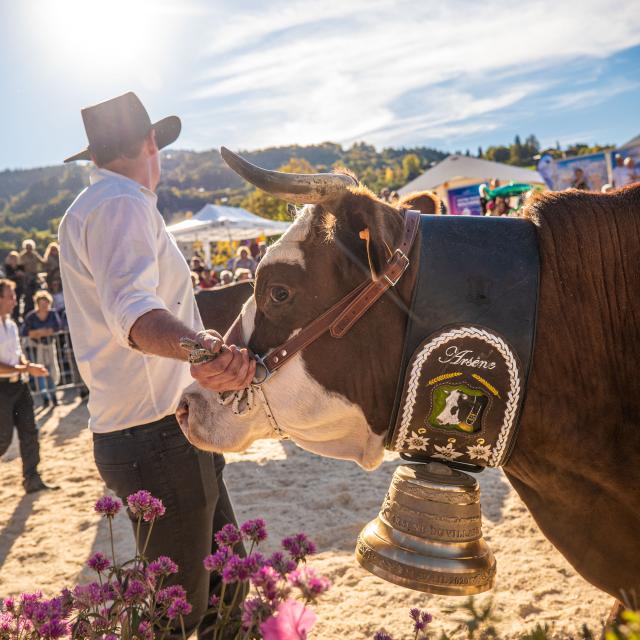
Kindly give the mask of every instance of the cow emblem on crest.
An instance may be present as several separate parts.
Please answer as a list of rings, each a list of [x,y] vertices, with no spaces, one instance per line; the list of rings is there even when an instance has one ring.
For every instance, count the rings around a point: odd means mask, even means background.
[[[391,443],[394,450],[410,452],[424,457],[491,466],[499,466],[506,458],[515,429],[521,394],[522,377],[520,365],[514,352],[503,338],[481,327],[463,326],[447,329],[430,336],[421,343],[409,362],[400,409]]]

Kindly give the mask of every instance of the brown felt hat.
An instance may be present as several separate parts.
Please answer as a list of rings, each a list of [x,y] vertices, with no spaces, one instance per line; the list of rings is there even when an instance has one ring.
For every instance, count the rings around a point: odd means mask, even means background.
[[[174,142],[180,134],[181,128],[181,120],[176,116],[169,116],[152,124],[146,109],[134,92],[128,92],[120,96],[92,106],[84,108],[81,112],[89,144],[86,149],[65,159],[65,163],[77,160],[91,160],[91,153],[95,155],[113,152],[117,153],[125,143],[145,137],[151,129],[155,129],[157,147],[161,149]]]

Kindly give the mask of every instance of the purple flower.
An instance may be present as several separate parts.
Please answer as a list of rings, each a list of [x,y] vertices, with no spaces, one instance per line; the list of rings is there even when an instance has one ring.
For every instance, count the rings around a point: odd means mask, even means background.
[[[305,566],[292,572],[288,577],[288,581],[302,592],[303,597],[308,601],[313,601],[320,595],[328,590],[331,585],[330,581],[325,576],[318,576],[313,568]]]
[[[240,528],[241,533],[246,539],[251,541],[256,544],[267,539],[266,523],[263,519],[257,518],[259,519],[249,520],[242,524]]]
[[[108,517],[113,517],[120,511],[122,504],[120,500],[113,498],[109,496],[103,496],[95,502],[94,510],[98,513],[104,515]]]
[[[226,546],[231,547],[241,541],[241,535],[238,529],[231,523],[227,524],[213,536],[218,546],[222,547]]]
[[[260,597],[253,598],[247,598],[242,604],[242,608],[241,621],[243,629],[248,630],[255,626],[257,626],[269,617],[273,615],[275,608],[273,604],[270,605],[262,601]]]
[[[254,552],[242,560],[248,575],[249,576],[256,572],[265,565],[265,558],[263,554],[258,552]]]
[[[90,608],[95,605],[100,604],[104,601],[103,591],[99,584],[95,582],[83,585],[78,585],[74,588],[73,595],[75,607],[81,611]]]
[[[425,611],[422,611],[417,608],[412,608],[409,612],[410,616],[414,622],[414,632],[417,633],[425,629],[428,624],[433,620],[432,615]]]
[[[14,629],[14,619],[12,615],[8,612],[0,612],[0,634],[10,634]],[[8,638],[12,636],[7,635]]]
[[[87,562],[88,566],[97,572],[100,573],[106,570],[111,564],[109,560],[100,552],[96,552],[93,556],[91,556]]]
[[[14,598],[10,597],[8,597],[3,600],[3,604],[5,609],[10,612],[14,611],[15,606],[15,602]]]
[[[138,635],[145,640],[154,640],[154,632],[152,624],[148,621],[145,620],[139,623],[138,630]]]
[[[129,582],[123,598],[127,604],[133,604],[143,601],[147,594],[147,586],[139,580],[134,579]]]
[[[221,546],[215,553],[205,557],[203,561],[204,567],[209,571],[216,571],[217,573],[221,573],[229,558],[233,555],[231,549],[226,546]]]
[[[300,533],[293,536],[284,538],[282,541],[283,548],[286,549],[295,560],[300,561],[305,559],[307,555],[313,555],[316,551],[315,545],[304,533]]]
[[[167,556],[159,556],[155,561],[150,562],[146,570],[147,574],[147,577],[167,576],[178,572],[178,566],[172,559]]]
[[[391,636],[384,631],[380,630],[374,634],[374,639],[372,640],[393,640]]]
[[[249,577],[249,573],[248,573],[242,558],[234,554],[228,560],[222,572],[222,581],[227,584],[245,580]]]
[[[144,521],[149,522],[154,520],[159,517],[163,516],[166,510],[161,500],[155,497],[149,492],[145,490],[141,490],[127,497],[127,504],[132,514],[138,517],[142,517]]]
[[[186,599],[186,592],[184,588],[180,585],[172,585],[158,591],[156,599],[158,603],[162,604],[166,604],[170,603],[173,599]]]
[[[220,602],[220,597],[214,594],[210,597],[208,605],[213,608],[217,608]]]
[[[42,638],[47,640],[51,639],[52,640],[64,637],[68,634],[69,628],[66,623],[58,618],[54,618],[44,623],[38,628],[38,632]]]
[[[180,616],[185,616],[189,614],[192,610],[192,606],[183,598],[175,598],[167,609],[167,615],[169,619],[174,619]]]
[[[277,586],[280,575],[273,567],[268,566],[264,566],[251,576],[251,583],[258,589],[262,589],[263,592],[266,599],[270,601],[275,601],[278,596],[278,590]]]
[[[273,553],[267,561],[267,564],[275,569],[280,575],[285,576],[292,571],[296,569],[297,563],[284,555],[282,552],[278,551]]]

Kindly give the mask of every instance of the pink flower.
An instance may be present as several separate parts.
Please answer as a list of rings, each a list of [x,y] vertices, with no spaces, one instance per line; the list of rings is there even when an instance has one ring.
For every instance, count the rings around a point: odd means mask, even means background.
[[[222,572],[222,581],[227,584],[246,580],[249,576],[249,574],[242,558],[234,554],[228,560]]]
[[[216,571],[217,573],[221,573],[230,557],[233,555],[231,549],[225,546],[221,546],[216,552],[205,557],[203,563],[206,570],[211,571]]]
[[[147,594],[147,588],[145,584],[138,580],[133,579],[129,583],[124,595],[124,599],[127,604],[131,604],[143,601]]]
[[[304,533],[300,533],[293,536],[284,538],[282,541],[283,548],[287,550],[295,561],[305,560],[307,555],[313,555],[316,551],[315,545]]]
[[[87,562],[88,566],[93,569],[97,572],[100,573],[106,570],[110,566],[110,562],[101,552],[97,552],[92,556],[91,556]]]
[[[122,505],[121,501],[113,498],[109,496],[104,496],[95,503],[94,509],[98,513],[104,515],[108,517],[114,517],[119,511]]]
[[[227,524],[213,536],[218,546],[222,547],[226,546],[231,547],[241,541],[241,535],[238,529],[231,523]]]
[[[180,585],[172,585],[158,591],[156,598],[158,603],[162,604],[166,604],[170,603],[173,599],[186,599],[186,592],[184,588]]]
[[[150,562],[146,570],[148,577],[167,576],[178,572],[178,566],[172,559],[167,556],[159,556],[156,560]]]
[[[292,572],[288,577],[289,583],[301,590],[304,598],[309,601],[315,600],[320,595],[328,590],[331,585],[330,581],[326,577],[317,575],[313,568],[305,566]]]
[[[192,609],[192,605],[188,603],[185,599],[181,598],[175,598],[167,610],[167,617],[170,619],[174,619],[180,616],[185,616],[189,614]]]
[[[155,497],[149,492],[145,490],[141,490],[127,497],[127,504],[131,512],[134,516],[141,517],[147,522],[152,521],[159,517],[163,516],[166,510],[161,500]]]
[[[249,540],[250,540],[256,544],[263,541],[267,538],[266,524],[263,519],[257,518],[259,519],[249,520],[242,524],[240,528],[241,533]]]
[[[297,565],[295,561],[286,556],[281,552],[276,550],[267,561],[267,564],[274,568],[279,573],[284,576],[294,570],[295,570]]]
[[[309,609],[305,607],[302,603],[295,600],[289,599],[279,604],[275,614],[260,625],[260,630],[263,636],[264,640],[306,640],[308,632],[316,622],[316,615]]]

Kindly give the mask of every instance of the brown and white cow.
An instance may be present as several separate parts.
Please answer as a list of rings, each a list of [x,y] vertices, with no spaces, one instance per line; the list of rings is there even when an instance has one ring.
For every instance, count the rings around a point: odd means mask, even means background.
[[[518,440],[505,472],[545,534],[587,580],[617,598],[640,593],[640,225],[640,185],[604,195],[572,191],[546,194],[532,201],[525,210],[538,232],[541,258],[541,282],[536,342]],[[258,269],[254,296],[244,306],[241,317],[243,339],[255,353],[265,354],[309,323],[370,274],[367,248],[359,232],[369,228],[372,268],[377,272],[391,247],[398,246],[407,199],[396,208],[382,202],[361,186],[350,186],[345,175],[307,178],[262,171],[231,156],[233,167],[256,185],[291,201],[316,203],[303,209],[288,232],[268,252]],[[262,387],[278,426],[302,448],[322,455],[353,460],[368,470],[380,464],[399,371],[407,305],[416,277],[414,261],[392,295],[383,296],[341,340],[325,334],[275,373]],[[214,395],[193,386],[186,391],[178,416],[183,431],[196,446],[213,451],[240,451],[257,439],[275,436],[259,401],[251,410],[237,415]],[[411,200],[434,207],[434,199],[423,194]]]

